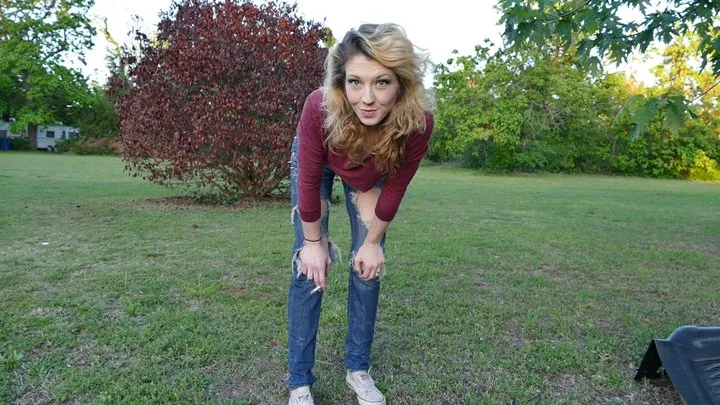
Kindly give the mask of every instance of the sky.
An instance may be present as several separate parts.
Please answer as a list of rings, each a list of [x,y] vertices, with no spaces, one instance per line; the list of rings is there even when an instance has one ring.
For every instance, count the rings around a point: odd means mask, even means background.
[[[500,16],[493,8],[496,2],[491,0],[442,0],[442,7],[419,6],[417,0],[365,0],[358,2],[319,0],[297,0],[298,13],[307,19],[319,22],[331,29],[338,40],[350,29],[366,23],[394,22],[404,27],[410,40],[417,46],[427,50],[433,63],[443,62],[452,56],[453,49],[458,49],[461,55],[472,54],[475,45],[482,44],[486,37],[497,43],[501,42],[501,27],[495,26]],[[110,34],[120,43],[128,41],[127,34],[131,26],[139,24],[133,20],[133,15],[139,16],[142,22],[140,26],[147,32],[153,31],[159,19],[158,14],[170,8],[171,0],[97,0],[90,12],[93,21],[99,22],[106,17]],[[77,65],[93,80],[103,84],[107,74],[105,58],[108,43],[99,31],[94,49],[86,53],[87,66]]]
[[[394,22],[404,27],[410,40],[417,46],[428,51],[432,63],[442,63],[453,56],[452,51],[456,48],[462,56],[474,53],[474,47],[488,39],[497,44],[501,44],[502,27],[498,25],[500,15],[494,8],[497,2],[493,0],[440,0],[435,7],[419,6],[420,2],[416,0],[364,0],[360,2],[351,2],[336,0],[288,0],[298,4],[298,13],[306,19],[319,22],[331,29],[336,38],[341,39],[348,30],[364,23]],[[127,32],[134,26],[139,26],[146,32],[154,31],[161,11],[168,11],[172,0],[97,0],[90,12],[91,18],[99,25],[103,18],[107,18],[109,33],[121,44],[128,41]],[[103,85],[108,74],[105,59],[108,43],[99,31],[94,49],[86,53],[87,66],[77,65],[92,79]],[[639,78],[644,81],[643,72],[647,68],[634,64],[634,68],[640,71]],[[432,85],[431,72],[427,72],[426,85]],[[136,14],[140,19],[133,19]]]

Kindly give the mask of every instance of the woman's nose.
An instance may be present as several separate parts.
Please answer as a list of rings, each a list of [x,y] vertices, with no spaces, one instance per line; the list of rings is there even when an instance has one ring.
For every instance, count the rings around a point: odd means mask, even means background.
[[[363,104],[367,105],[371,105],[374,103],[375,99],[372,89],[372,87],[368,86],[363,90],[362,100]]]

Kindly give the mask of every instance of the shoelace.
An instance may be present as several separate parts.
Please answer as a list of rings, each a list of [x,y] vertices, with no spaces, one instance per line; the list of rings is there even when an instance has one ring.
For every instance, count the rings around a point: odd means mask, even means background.
[[[372,378],[371,378],[369,374],[362,374],[359,376],[359,380],[362,387],[363,388],[367,390],[370,389],[376,389],[374,385],[374,382]]]
[[[296,398],[296,403],[300,405],[308,403],[310,403],[311,395],[310,393],[306,393],[308,394],[304,394]]]

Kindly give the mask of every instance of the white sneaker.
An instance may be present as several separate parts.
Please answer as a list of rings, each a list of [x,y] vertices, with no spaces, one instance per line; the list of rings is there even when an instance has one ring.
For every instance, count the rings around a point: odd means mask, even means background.
[[[379,391],[370,375],[364,371],[359,371],[357,372],[348,372],[346,378],[347,385],[356,393],[358,401],[360,405],[386,405],[386,401],[384,395]]]
[[[287,405],[315,405],[310,391],[310,386],[302,386],[290,392],[290,397]]]

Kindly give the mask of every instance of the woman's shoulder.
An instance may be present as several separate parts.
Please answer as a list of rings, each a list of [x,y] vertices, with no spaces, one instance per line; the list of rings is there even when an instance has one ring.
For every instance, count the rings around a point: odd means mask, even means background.
[[[305,102],[306,108],[309,107],[319,111],[323,104],[324,100],[324,90],[321,88],[317,88],[309,94],[306,98]]]
[[[431,132],[434,126],[434,112],[432,111],[426,111],[425,113],[426,131]]]
[[[425,111],[425,127],[415,130],[406,140],[405,147],[409,150],[417,151],[426,149],[434,129],[434,115],[432,111]]]
[[[424,130],[419,130],[417,134],[420,138],[429,139],[432,134],[434,127],[434,115],[433,111],[425,111],[425,126]]]
[[[323,121],[326,115],[324,102],[325,96],[324,90],[319,87],[306,96],[303,107],[302,120],[306,120]]]

